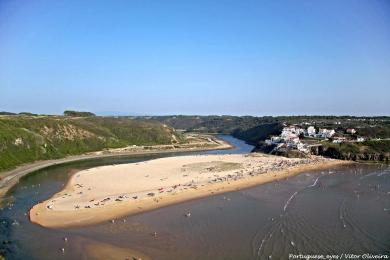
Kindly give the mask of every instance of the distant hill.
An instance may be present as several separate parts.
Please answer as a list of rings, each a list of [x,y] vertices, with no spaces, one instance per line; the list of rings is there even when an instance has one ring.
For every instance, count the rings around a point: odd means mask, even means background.
[[[0,111],[0,115],[16,115],[16,113],[4,111]]]
[[[0,116],[0,171],[6,170],[21,164],[38,160],[60,158],[70,155],[75,155],[107,148],[116,148],[131,145],[143,145],[166,144],[172,143],[175,139],[180,140],[181,136],[172,129],[158,122],[148,120],[123,118],[103,117],[75,117],[53,116],[35,116],[11,115],[11,116]]]
[[[348,128],[352,128],[356,129],[358,135],[363,137],[368,141],[360,143],[353,143],[333,144],[329,142],[321,142],[321,146],[313,148],[312,153],[329,157],[348,160],[363,160],[386,161],[390,161],[390,117],[386,116],[367,117],[345,116],[297,116],[259,117],[245,116],[241,117],[235,116],[193,116],[173,115],[171,116],[163,116],[143,117],[144,119],[155,120],[162,122],[170,126],[188,131],[207,132],[230,134],[255,146],[254,151],[264,152],[266,153],[270,152],[272,147],[265,146],[264,140],[273,135],[279,135],[284,125],[300,124],[304,127],[313,126],[320,128],[334,129],[338,132],[343,132]],[[281,154],[287,156],[296,156],[300,154]]]
[[[244,116],[188,116],[178,115],[176,116],[164,116],[142,117],[144,118],[159,121],[177,129],[183,129],[187,131],[206,132],[213,133],[228,134],[252,144],[255,145],[260,141],[265,140],[270,135],[275,134],[279,134],[282,128],[281,122],[280,118],[267,116],[262,117]]]
[[[0,171],[6,170],[21,164],[38,160],[57,158],[110,148],[115,148],[133,145],[171,144],[175,139],[181,140],[181,136],[173,128],[199,132],[230,134],[256,146],[258,150],[262,147],[263,141],[271,135],[278,135],[284,124],[302,123],[320,128],[332,128],[338,130],[350,127],[357,129],[358,134],[370,139],[390,139],[390,117],[381,117],[291,116],[272,117],[232,116],[189,116],[175,115],[171,116],[105,117],[100,117],[88,112],[69,111],[66,116],[49,116],[27,113],[14,115],[7,112],[0,113]],[[324,146],[322,150],[314,151],[314,153],[337,158],[349,159],[378,158],[388,158],[390,149],[389,142],[374,141],[357,144]]]

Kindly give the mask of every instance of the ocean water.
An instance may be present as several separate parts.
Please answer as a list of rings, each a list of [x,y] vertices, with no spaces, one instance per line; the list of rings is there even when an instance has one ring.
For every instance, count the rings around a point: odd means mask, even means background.
[[[49,197],[60,189],[74,171],[99,165],[134,162],[160,157],[159,155],[149,155],[86,161],[48,168],[26,176],[9,193],[9,206],[0,209],[0,248],[8,259],[91,259],[79,241],[99,242],[123,248],[130,248],[144,253],[154,259],[288,259],[290,254],[311,254],[338,255],[344,253],[365,254],[390,254],[390,169],[388,165],[370,164],[361,164],[342,166],[327,170],[306,172],[282,181],[260,185],[256,187],[243,190],[191,201],[119,219],[114,224],[108,223],[79,228],[53,230],[40,227],[29,222],[27,212],[36,203]],[[230,136],[222,137],[235,144],[235,150],[213,151],[210,153],[248,153],[252,147]],[[191,217],[183,216],[187,211],[191,211]],[[61,252],[60,248],[65,248],[65,253]]]

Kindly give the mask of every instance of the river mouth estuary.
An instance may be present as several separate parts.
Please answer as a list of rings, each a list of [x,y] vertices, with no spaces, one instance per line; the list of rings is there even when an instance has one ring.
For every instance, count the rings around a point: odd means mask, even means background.
[[[81,228],[59,229],[47,229],[31,223],[28,217],[28,211],[33,205],[50,197],[60,190],[74,172],[102,165],[137,162],[175,154],[168,155],[147,155],[84,161],[50,167],[28,175],[22,179],[8,194],[7,204],[0,212],[0,240],[2,253],[9,259],[130,259],[134,256],[144,256],[141,258],[163,259],[288,259],[290,254],[383,254],[390,254],[390,169],[388,165],[370,164],[357,164],[338,166],[330,169],[305,172],[284,180],[261,185],[251,188],[195,200],[147,212],[118,219],[113,223],[109,222]],[[229,136],[223,138],[236,146],[233,150],[211,151],[202,153],[248,153],[253,147]],[[191,212],[191,216],[186,216],[186,212]]]

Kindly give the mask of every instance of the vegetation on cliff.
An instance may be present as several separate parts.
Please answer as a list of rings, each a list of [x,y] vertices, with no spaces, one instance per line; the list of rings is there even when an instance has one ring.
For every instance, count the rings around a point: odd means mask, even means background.
[[[264,123],[257,126],[244,130],[240,129],[237,129],[231,134],[237,138],[244,140],[249,143],[252,144],[256,145],[268,138],[271,135],[278,135],[281,133],[282,125],[279,123]]]
[[[382,161],[390,161],[390,140],[375,140],[377,141],[355,142],[351,142],[338,144],[327,142],[323,142],[322,146],[316,147],[312,149],[312,153],[338,159],[361,161],[359,160]]]
[[[142,145],[169,144],[177,140],[181,140],[181,136],[171,128],[157,122],[147,121],[139,119],[101,117],[74,117],[52,116],[0,116],[0,171],[7,170],[21,164],[38,160],[60,158],[70,155],[75,155],[107,148],[115,148],[133,145]]]

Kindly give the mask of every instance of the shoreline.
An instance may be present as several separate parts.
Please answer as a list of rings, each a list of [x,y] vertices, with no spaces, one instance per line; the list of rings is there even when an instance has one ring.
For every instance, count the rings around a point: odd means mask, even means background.
[[[17,168],[3,172],[0,172],[0,207],[3,199],[11,188],[18,183],[19,179],[33,172],[57,165],[60,165],[73,162],[88,160],[103,158],[118,157],[122,157],[136,155],[142,155],[165,154],[175,153],[198,152],[214,150],[224,150],[233,149],[235,146],[226,141],[213,136],[214,140],[218,145],[206,147],[193,147],[166,149],[151,149],[139,151],[129,151],[117,152],[117,150],[126,149],[126,147],[109,150],[91,152],[79,155],[69,156],[64,158],[48,160],[38,161],[19,166]],[[147,147],[153,147],[152,145]]]
[[[101,223],[105,221],[112,221],[125,216],[137,214],[179,203],[233,191],[241,190],[262,184],[287,178],[307,171],[327,169],[341,165],[352,163],[348,161],[334,160],[315,157],[312,161],[283,169],[275,171],[266,172],[259,175],[250,175],[251,177],[229,181],[198,186],[194,189],[183,190],[175,194],[161,195],[150,197],[140,195],[140,193],[135,194],[140,198],[135,200],[131,199],[113,203],[113,198],[108,205],[95,207],[85,206],[80,206],[75,210],[72,203],[86,203],[87,199],[77,201],[77,199],[68,200],[62,204],[55,201],[68,196],[76,195],[76,190],[79,180],[76,179],[87,174],[79,172],[80,174],[72,176],[63,190],[47,200],[34,206],[30,211],[30,221],[41,226],[51,228],[66,228],[91,225]],[[274,156],[264,155],[252,155],[248,157],[255,157],[264,158],[267,160],[273,159],[277,162],[290,160],[288,159]],[[171,162],[177,157],[169,157]],[[209,154],[203,157],[213,158]],[[136,167],[134,163],[127,167]],[[148,161],[145,164],[155,161],[160,159]],[[111,199],[106,198],[101,201],[106,201]],[[109,195],[104,194],[100,199]],[[111,171],[113,166],[108,166]],[[83,185],[89,183],[86,181]]]

